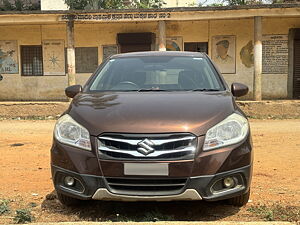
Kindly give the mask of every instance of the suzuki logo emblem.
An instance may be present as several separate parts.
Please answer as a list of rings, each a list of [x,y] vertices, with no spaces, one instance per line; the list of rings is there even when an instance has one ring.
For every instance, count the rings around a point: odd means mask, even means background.
[[[150,146],[154,146],[155,144],[151,141],[149,139],[145,139],[137,144],[139,145],[137,146],[141,146],[136,150],[139,152],[145,155],[147,155],[154,152],[156,150]]]

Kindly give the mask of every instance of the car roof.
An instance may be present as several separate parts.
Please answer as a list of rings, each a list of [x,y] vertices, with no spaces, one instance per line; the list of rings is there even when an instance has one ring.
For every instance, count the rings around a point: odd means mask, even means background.
[[[173,51],[146,51],[144,52],[136,52],[117,54],[112,56],[111,58],[120,58],[135,57],[139,57],[156,56],[171,56],[190,57],[205,57],[205,54],[199,52]]]

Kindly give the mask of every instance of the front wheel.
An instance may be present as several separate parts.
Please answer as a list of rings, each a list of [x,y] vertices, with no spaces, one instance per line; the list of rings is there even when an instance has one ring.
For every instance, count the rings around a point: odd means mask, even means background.
[[[239,206],[240,207],[246,205],[249,200],[250,194],[250,190],[244,194],[241,195],[230,199],[228,199],[228,203],[231,205],[235,206]]]
[[[58,199],[63,205],[68,206],[75,206],[80,204],[80,200],[78,199],[73,198],[66,195],[62,194],[58,192],[57,193],[57,197]]]

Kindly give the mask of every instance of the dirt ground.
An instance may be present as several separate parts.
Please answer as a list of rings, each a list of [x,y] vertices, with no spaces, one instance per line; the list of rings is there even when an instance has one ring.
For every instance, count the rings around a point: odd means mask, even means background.
[[[254,169],[250,201],[246,207],[239,208],[227,205],[223,202],[214,203],[198,202],[177,202],[157,203],[153,202],[141,203],[102,202],[90,201],[77,208],[66,208],[59,203],[54,194],[49,163],[49,152],[51,145],[54,120],[18,120],[0,120],[0,200],[8,200],[9,211],[0,215],[0,223],[12,223],[16,209],[29,209],[36,222],[77,221],[127,221],[179,220],[192,221],[208,221],[212,220],[233,221],[280,220],[299,221],[300,215],[300,137],[300,119],[286,120],[250,120],[250,121],[255,152]]]
[[[30,119],[41,120],[48,119],[52,120],[59,117],[69,106],[69,102],[0,102],[0,120],[13,119]],[[237,103],[241,109],[245,112],[247,116],[251,118],[262,119],[278,118],[281,119],[300,119],[300,100],[266,100],[262,101],[237,101]]]

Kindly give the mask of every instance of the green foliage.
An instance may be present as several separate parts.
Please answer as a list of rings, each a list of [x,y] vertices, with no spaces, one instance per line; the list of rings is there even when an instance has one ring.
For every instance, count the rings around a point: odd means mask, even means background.
[[[229,6],[238,5],[254,5],[263,4],[262,0],[225,0],[225,1]]]
[[[224,6],[223,3],[214,3],[207,6],[214,7],[219,7]]]
[[[65,0],[65,3],[69,6],[71,10],[75,10],[94,9],[113,9],[132,8],[160,8],[165,4],[163,0],[134,0],[129,4],[124,4],[124,0]]]
[[[86,10],[93,9],[119,9],[124,7],[123,1],[121,0],[65,0],[65,3],[69,6],[71,10],[83,10],[88,9]]]
[[[39,206],[38,205],[38,204],[34,202],[30,202],[28,206],[32,208]]]
[[[0,215],[2,215],[9,212],[10,211],[9,206],[9,200],[2,199],[4,200],[0,200]]]
[[[247,0],[226,0],[227,4],[230,5],[247,5]]]
[[[15,7],[17,11],[22,11],[23,7],[24,9],[24,4],[22,0],[15,0]]]
[[[84,9],[88,4],[88,0],[65,0],[65,3],[69,6],[71,10],[78,9]]]
[[[106,1],[102,1],[100,5],[100,8],[107,9],[119,9],[124,8],[124,4],[123,1],[117,0],[104,0]]]
[[[277,4],[292,3],[300,3],[300,0],[268,0],[268,2],[270,2],[272,4]]]
[[[217,2],[207,5],[208,6],[214,7],[225,6],[245,5],[254,5],[267,3],[267,1],[284,1],[282,0],[222,0],[218,2]],[[207,0],[202,0],[202,2],[200,1],[199,5],[200,7],[206,4],[204,3],[207,3]]]
[[[161,212],[157,209],[154,209],[154,210],[146,212],[147,213],[139,213],[130,216],[117,213],[115,213],[109,217],[109,221],[116,222],[127,222],[131,221],[140,222],[148,222],[167,221],[174,221],[175,219],[173,215],[166,215],[166,214]]]
[[[10,11],[14,10],[14,7],[12,3],[11,3],[7,0],[3,0],[3,5],[0,9],[3,9],[0,11]]]
[[[262,218],[267,221],[291,221],[291,222],[300,220],[300,207],[296,206],[284,206],[279,203],[275,203],[271,206],[261,205],[252,206],[246,210]]]
[[[40,10],[40,3],[37,3],[30,0],[25,1],[23,0],[10,0],[12,1],[7,0],[3,0],[1,5],[0,6],[0,11],[22,11],[31,10],[29,11],[36,10]]]
[[[32,222],[33,218],[33,216],[32,216],[30,211],[27,209],[18,209],[20,210],[16,210],[16,214],[13,220],[14,220],[14,222],[18,224],[23,223]]]
[[[167,4],[162,0],[135,0],[134,2],[137,8],[160,8],[165,4]]]

